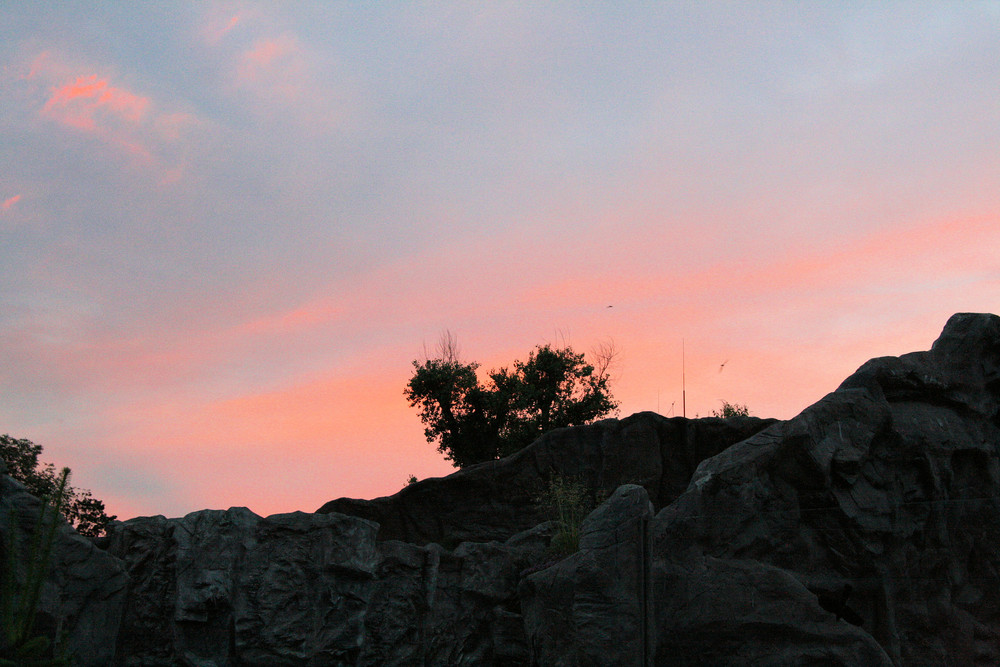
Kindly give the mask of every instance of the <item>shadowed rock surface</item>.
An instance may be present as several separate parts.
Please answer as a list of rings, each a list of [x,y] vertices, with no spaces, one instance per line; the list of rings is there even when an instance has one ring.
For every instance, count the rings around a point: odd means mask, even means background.
[[[750,419],[667,419],[650,413],[552,432],[512,457],[414,484],[388,499],[331,501],[317,513],[259,517],[244,509],[196,512],[181,519],[147,517],[113,525],[107,549],[128,568],[130,580],[120,630],[108,610],[87,607],[98,589],[120,608],[123,576],[115,558],[91,549],[113,566],[81,589],[65,578],[53,584],[53,598],[66,597],[74,627],[99,628],[103,649],[77,644],[90,657],[114,644],[117,665],[702,665],[706,664],[993,665],[1000,663],[1000,381],[1000,317],[961,313],[951,318],[930,351],[871,360],[819,402],[787,422]],[[609,497],[583,521],[578,551],[563,558],[548,550],[559,526],[538,499],[547,481],[556,476],[575,478]],[[6,491],[0,500],[20,513],[35,500]]]
[[[652,660],[655,631],[649,572],[649,522],[653,514],[653,507],[644,488],[625,484],[581,523],[580,551],[554,565],[526,576],[519,590],[529,641],[538,663],[555,665],[647,665]]]
[[[60,521],[56,533],[49,570],[41,593],[34,635],[43,634],[52,638],[60,631],[65,632],[66,648],[78,665],[89,666],[107,665],[111,662],[126,596],[127,577],[122,562],[93,545],[92,541],[79,535],[64,521]],[[23,591],[32,540],[42,509],[42,503],[28,492],[23,485],[6,475],[6,467],[0,459],[0,568],[4,569],[3,576],[14,578],[12,589],[16,592]],[[15,559],[19,566],[16,573],[7,570],[7,549],[16,550]],[[0,596],[7,592],[0,588]]]
[[[261,518],[245,508],[195,512],[181,519],[139,518],[115,525],[108,550],[127,562],[131,582],[128,605],[118,640],[117,665],[258,665],[355,664],[364,644],[364,623],[373,590],[377,560],[374,537],[377,526],[364,520],[335,514],[324,515],[296,513]]]
[[[794,664],[834,657],[843,664],[984,665],[1000,662],[1000,427],[1000,317],[962,314],[952,317],[931,351],[869,361],[832,393],[794,419],[772,427],[700,464],[686,492],[653,520],[653,566],[658,634],[657,659],[692,664],[729,660]],[[858,629],[821,607],[818,599],[847,585],[851,586],[850,606],[862,619]]]
[[[408,486],[395,495],[372,500],[338,499],[323,505],[317,512],[337,512],[361,517],[380,523],[379,540],[400,540],[420,544],[436,542],[454,545],[463,541],[504,540],[551,517],[537,501],[548,480],[555,476],[579,479],[589,487],[609,493],[624,483],[644,486],[657,509],[669,504],[684,491],[697,465],[705,459],[777,422],[777,420],[749,417],[690,420],[682,418],[666,418],[648,411],[620,420],[611,418],[590,425],[553,430],[520,452],[500,460],[467,467],[443,478],[427,479]]]

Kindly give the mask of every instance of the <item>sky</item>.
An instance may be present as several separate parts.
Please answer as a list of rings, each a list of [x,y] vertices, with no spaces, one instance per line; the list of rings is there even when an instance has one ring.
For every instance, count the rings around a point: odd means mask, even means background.
[[[612,385],[621,418],[646,409],[680,416],[706,416],[729,400],[762,417],[793,418],[871,358],[928,349],[952,313],[1000,310],[1000,2],[754,2],[30,3],[0,0],[0,431],[44,446],[43,459],[74,470],[73,485],[90,490],[121,518],[245,505],[260,515],[313,509],[338,496],[369,498],[396,493],[411,474],[423,478],[452,473],[402,394],[414,366],[447,330],[457,336],[463,357],[487,370],[523,359],[538,344],[570,345],[581,353],[611,341],[618,350]]]

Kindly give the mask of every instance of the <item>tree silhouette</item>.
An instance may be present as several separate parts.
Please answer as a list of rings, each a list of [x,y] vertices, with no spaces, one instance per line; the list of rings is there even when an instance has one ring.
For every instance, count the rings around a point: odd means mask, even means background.
[[[39,498],[52,497],[59,487],[60,479],[53,465],[39,462],[42,446],[25,439],[18,439],[3,434],[0,438],[0,455],[7,467],[7,474],[23,484],[31,494]],[[66,519],[80,534],[92,537],[97,537],[104,534],[107,524],[117,518],[106,514],[103,501],[94,498],[89,490],[80,490],[66,485],[63,490],[60,511]]]
[[[413,362],[415,372],[403,392],[412,407],[418,407],[428,443],[437,443],[439,451],[458,468],[509,455],[523,448],[545,432],[557,428],[587,423],[610,413],[618,406],[610,394],[608,368],[614,355],[605,348],[606,358],[599,358],[600,372],[570,347],[554,348],[550,344],[536,346],[526,361],[515,361],[512,368],[491,369],[482,383],[477,373],[478,363],[464,363],[459,359],[457,342],[449,331],[439,344],[437,358]]]

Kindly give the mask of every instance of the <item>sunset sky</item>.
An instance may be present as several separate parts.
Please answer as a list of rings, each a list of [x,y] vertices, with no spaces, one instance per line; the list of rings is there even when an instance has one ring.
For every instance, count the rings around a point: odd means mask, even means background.
[[[569,344],[582,353],[609,339],[621,350],[613,387],[622,417],[647,409],[680,416],[684,341],[688,416],[707,415],[725,400],[745,404],[757,416],[790,418],[826,394],[869,358],[928,349],[951,313],[1000,311],[1000,2],[415,3],[87,2],[33,3],[0,2],[0,431],[44,445],[44,459],[74,469],[73,485],[89,489],[121,518],[245,505],[259,514],[315,509],[336,496],[373,497],[397,492],[411,473],[422,479],[454,470],[423,437],[421,423],[402,395],[413,364],[448,329],[458,337],[464,358],[488,369],[523,359],[539,343]]]

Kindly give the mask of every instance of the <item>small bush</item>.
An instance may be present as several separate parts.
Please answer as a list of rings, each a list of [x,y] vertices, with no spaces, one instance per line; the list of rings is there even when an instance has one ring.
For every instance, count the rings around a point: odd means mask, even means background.
[[[572,554],[579,550],[580,527],[583,520],[598,504],[599,495],[580,479],[570,477],[554,476],[548,483],[540,498],[542,503],[552,509],[559,526],[550,543],[550,551],[561,556]]]
[[[722,402],[723,405],[721,410],[712,411],[712,416],[719,418],[742,417],[750,416],[748,408],[745,404],[742,405],[728,402],[724,400]]]

